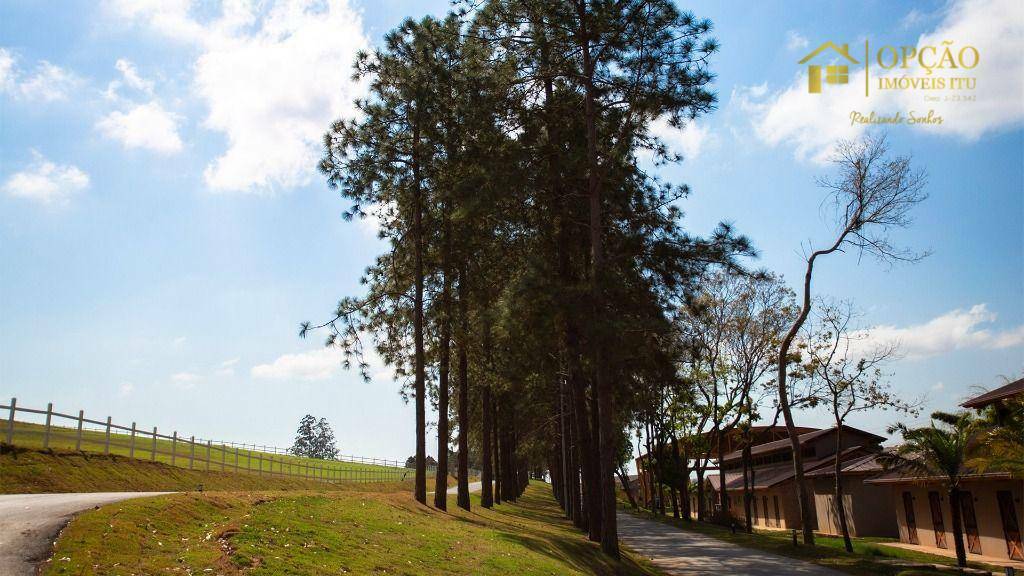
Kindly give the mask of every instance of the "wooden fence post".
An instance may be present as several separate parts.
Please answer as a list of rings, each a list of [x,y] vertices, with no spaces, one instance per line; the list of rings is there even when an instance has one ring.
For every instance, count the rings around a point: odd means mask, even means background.
[[[226,471],[225,470],[226,452],[226,448],[224,444],[222,443],[220,448],[221,452],[221,465],[220,467],[222,472]]]
[[[194,461],[195,445],[194,440],[194,436],[191,436],[189,442],[190,446],[189,467],[190,470],[193,469]]]
[[[52,408],[53,404],[52,403],[48,403],[44,433],[44,437],[43,446],[44,449],[48,448],[49,444],[51,424],[52,414]]]
[[[211,452],[211,441],[208,439],[206,449],[206,464],[205,468],[208,473],[210,468]]]
[[[154,426],[152,434],[153,435],[152,439],[151,452],[151,461],[156,461],[157,448],[157,444],[158,428]]]
[[[177,431],[174,431],[172,437],[171,465],[175,465],[176,453],[176,446],[178,438],[178,434]]]
[[[10,409],[7,432],[6,437],[6,443],[10,445],[13,444],[13,437],[14,425],[16,410],[16,405],[17,401],[15,397],[12,397],[10,405]]]
[[[109,415],[106,420],[105,439],[104,454],[109,455],[110,451],[110,446],[111,424],[112,419]]]
[[[130,441],[130,447],[129,458],[134,458],[135,445],[136,433],[136,422],[132,422]]]
[[[80,410],[78,417],[75,451],[80,451],[81,449],[82,436],[84,413],[84,410]]]

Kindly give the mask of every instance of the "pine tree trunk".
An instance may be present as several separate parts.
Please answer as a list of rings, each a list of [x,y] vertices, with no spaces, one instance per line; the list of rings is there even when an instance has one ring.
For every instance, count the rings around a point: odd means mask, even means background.
[[[424,320],[423,297],[424,285],[423,242],[423,202],[419,169],[418,147],[420,138],[418,122],[414,129],[412,155],[414,206],[414,223],[413,230],[415,287],[414,296],[414,387],[416,418],[416,463],[414,496],[418,502],[426,504],[426,426],[425,381]]]
[[[451,321],[451,272],[448,265],[450,248],[450,232],[446,213],[444,227],[444,250],[442,267],[444,276],[442,287],[441,301],[442,313],[440,332],[438,371],[438,452],[434,500],[435,507],[446,511],[447,495],[448,458],[450,434],[449,423],[449,413]]]
[[[468,296],[466,267],[464,262],[459,275],[458,293],[459,303],[459,324],[458,359],[459,398],[458,415],[459,419],[458,442],[458,457],[457,502],[458,506],[468,511],[470,506],[468,475],[468,462],[469,450],[468,441],[469,425],[468,338]]]
[[[502,471],[505,465],[500,448],[500,422],[502,414],[496,397],[492,402],[493,428],[494,479],[495,480],[494,497],[494,503],[499,506],[502,502]]]
[[[493,480],[492,447],[491,432],[493,416],[492,409],[491,389],[489,385],[482,388],[482,432],[481,447],[482,461],[481,480],[482,484],[481,497],[481,505],[485,508],[491,508],[494,502],[492,481]]]

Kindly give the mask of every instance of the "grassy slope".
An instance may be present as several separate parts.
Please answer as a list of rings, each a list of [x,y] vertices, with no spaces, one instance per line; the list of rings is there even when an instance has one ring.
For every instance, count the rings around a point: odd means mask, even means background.
[[[905,566],[894,565],[892,561],[897,559],[917,563],[955,565],[955,559],[899,548],[884,546],[884,542],[893,540],[884,538],[854,538],[854,554],[845,551],[842,539],[819,535],[815,547],[793,546],[790,532],[774,530],[756,530],[750,535],[740,531],[733,535],[729,529],[713,524],[693,521],[689,523],[669,517],[654,518],[684,529],[697,532],[745,547],[762,550],[789,557],[802,559],[848,573],[863,576],[890,576],[907,574]],[[971,567],[1000,572],[999,568],[971,561]],[[651,514],[642,514],[646,518],[651,518]]]
[[[596,545],[562,519],[546,485],[535,484],[517,504],[483,510],[474,494],[471,514],[457,509],[454,497],[449,497],[449,514],[416,504],[407,492],[259,493],[192,493],[129,501],[85,512],[64,531],[56,545],[54,560],[46,567],[45,574],[110,575],[169,572],[194,573],[274,575],[301,574],[507,575],[587,574],[633,576],[661,574],[657,570],[628,556],[618,563],[605,558]]]
[[[279,454],[272,454],[238,448],[238,467],[246,469],[270,471],[276,473],[282,470],[302,474],[306,473],[305,466],[323,467],[327,470],[343,470],[347,479],[358,479],[358,473],[388,475],[390,479],[397,480],[407,473],[406,469],[361,463],[326,461]],[[19,447],[41,449],[43,445],[44,425],[15,421],[12,444]],[[55,426],[51,427],[49,447],[60,450],[74,450],[78,431],[74,428]],[[106,436],[103,431],[83,430],[81,450],[102,453],[105,449]],[[129,456],[131,440],[129,435],[111,433],[110,453]],[[188,467],[190,448],[186,437],[173,446],[174,462],[176,466]],[[137,436],[135,443],[135,458],[150,460],[153,446],[151,438]],[[157,439],[155,461],[171,464],[172,441]],[[218,468],[222,457],[220,447],[215,444],[211,448],[211,468]],[[198,460],[205,460],[206,446],[197,444],[195,448],[195,467],[206,467]],[[235,449],[228,447],[223,455],[226,467],[230,469],[234,465]],[[6,435],[7,421],[0,423],[0,428]]]
[[[244,473],[190,470],[157,462],[130,459],[120,456],[78,452],[43,451],[21,449],[0,451],[0,493],[94,492],[99,491],[179,491],[196,490],[200,484],[204,490],[330,490],[345,486],[303,479]],[[401,484],[411,489],[411,480]]]

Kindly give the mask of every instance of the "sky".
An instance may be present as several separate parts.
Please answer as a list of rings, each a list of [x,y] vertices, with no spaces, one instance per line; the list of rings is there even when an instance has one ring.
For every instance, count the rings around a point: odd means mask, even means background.
[[[403,18],[445,13],[447,1],[325,1],[191,3],[187,0],[56,2],[9,0],[0,4],[0,398],[17,397],[19,405],[62,410],[219,440],[288,446],[302,414],[328,417],[344,454],[398,458],[414,453],[413,414],[385,366],[375,366],[370,384],[341,368],[338,353],[297,336],[300,321],[325,319],[339,298],[359,293],[358,277],[381,249],[371,223],[342,221],[345,204],[316,171],[321,136],[333,119],[352,115],[352,99],[366,92],[350,75],[354,53],[377,45]],[[928,173],[928,200],[915,210],[913,226],[895,234],[900,244],[931,253],[920,263],[889,265],[851,253],[828,256],[815,271],[814,294],[853,301],[862,312],[859,324],[872,339],[900,343],[903,357],[888,366],[892,387],[905,400],[924,398],[925,411],[952,407],[979,387],[991,388],[1024,370],[1024,5],[1016,0],[955,0],[948,2],[684,2],[680,6],[712,21],[721,49],[711,60],[718,109],[678,130],[659,123],[655,129],[686,160],[659,170],[661,178],[690,185],[693,195],[681,202],[688,230],[705,234],[725,220],[752,239],[761,255],[749,265],[779,272],[796,289],[807,250],[828,242],[832,228],[816,178],[830,173],[829,154],[835,141],[876,129],[850,123],[850,112],[943,117],[942,124],[895,124],[886,129],[891,149]],[[872,78],[971,76],[974,90],[880,90],[864,97],[864,41],[872,47],[951,48],[954,58],[971,45],[979,56],[976,67],[927,72],[911,57],[909,68],[868,68]],[[849,81],[810,95],[804,56],[826,41],[850,45]],[[885,412],[858,416],[852,425],[881,433],[898,416]],[[799,425],[828,425],[826,413],[799,412]],[[842,65],[839,53],[827,51],[809,64]]]

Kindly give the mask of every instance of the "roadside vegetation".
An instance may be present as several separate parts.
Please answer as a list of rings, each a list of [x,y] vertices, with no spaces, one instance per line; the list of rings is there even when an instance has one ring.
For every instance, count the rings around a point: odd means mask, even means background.
[[[43,574],[110,575],[173,573],[255,574],[260,575],[295,574],[516,575],[583,574],[638,576],[662,573],[630,555],[615,563],[565,521],[546,485],[529,486],[515,506],[502,505],[489,510],[476,506],[471,513],[450,505],[450,514],[418,505],[405,485],[383,485],[370,491],[277,493],[271,492],[229,492],[180,494],[127,501],[86,512],[64,530],[56,544],[53,559],[44,567]]]

